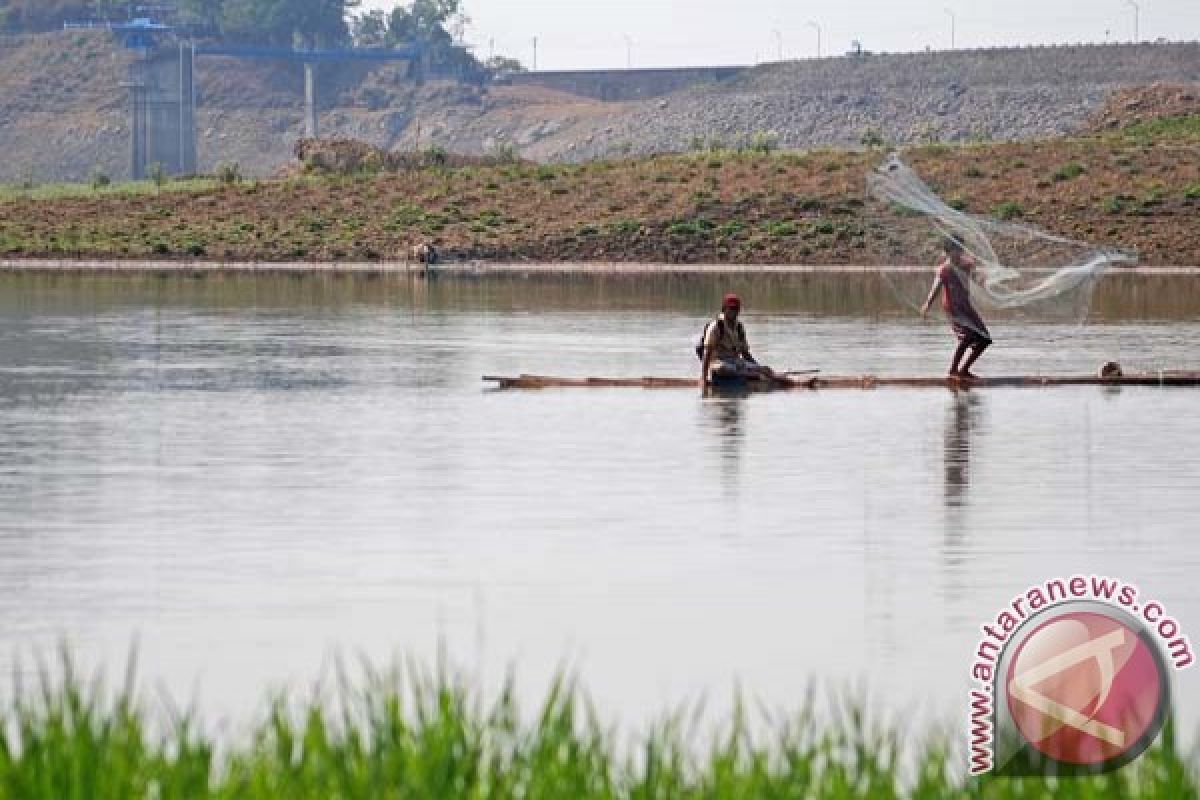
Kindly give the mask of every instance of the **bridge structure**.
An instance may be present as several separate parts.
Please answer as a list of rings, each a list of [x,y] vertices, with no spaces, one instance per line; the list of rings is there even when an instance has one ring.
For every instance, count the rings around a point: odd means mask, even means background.
[[[181,30],[148,17],[140,17],[124,23],[105,25],[137,54],[123,86],[129,91],[131,175],[134,180],[146,178],[150,165],[155,164],[168,173],[178,175],[195,174],[197,165],[196,111],[197,107],[196,59],[207,56],[220,56],[244,59],[285,61],[303,66],[305,78],[305,135],[311,138],[319,137],[317,98],[318,65],[352,62],[417,61],[425,55],[426,47],[416,42],[392,48],[371,48],[301,49],[245,45],[197,43]]]

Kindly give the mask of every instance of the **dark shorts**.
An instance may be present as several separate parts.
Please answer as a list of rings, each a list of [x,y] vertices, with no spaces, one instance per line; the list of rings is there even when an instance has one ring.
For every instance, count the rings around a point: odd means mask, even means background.
[[[984,346],[991,345],[993,341],[985,324],[977,315],[970,315],[951,320],[951,326],[957,338],[962,342],[970,346]]]
[[[761,376],[763,368],[759,365],[739,357],[727,359],[715,359],[710,366],[709,379],[712,380],[733,378],[738,379],[756,378]]]

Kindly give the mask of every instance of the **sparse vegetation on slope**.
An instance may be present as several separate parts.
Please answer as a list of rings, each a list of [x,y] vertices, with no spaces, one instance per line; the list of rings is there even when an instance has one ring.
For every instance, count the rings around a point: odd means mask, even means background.
[[[449,258],[508,260],[827,264],[888,264],[904,258],[923,259],[924,239],[896,237],[864,199],[865,174],[882,158],[879,152],[827,151],[787,152],[746,149],[569,165],[537,165],[502,161],[488,165],[420,158],[396,163],[400,171],[313,175],[251,182],[201,181],[184,187],[176,184],[45,190],[10,188],[0,194],[0,255],[129,259],[202,257],[223,260],[400,260],[412,245],[429,241]],[[1141,132],[1030,143],[920,147],[906,152],[905,158],[953,205],[973,212],[1015,218],[1078,239],[1138,250],[1147,264],[1200,264],[1200,231],[1195,224],[1195,187],[1200,184],[1200,137],[1191,138],[1195,117],[1164,123],[1184,132],[1162,145],[1144,143]]]

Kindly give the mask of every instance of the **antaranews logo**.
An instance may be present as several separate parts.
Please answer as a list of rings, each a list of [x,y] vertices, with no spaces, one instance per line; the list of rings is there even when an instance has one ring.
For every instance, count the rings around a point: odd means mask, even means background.
[[[970,693],[969,730],[969,770],[972,775],[1095,774],[1116,770],[1140,756],[1156,740],[1171,710],[1171,672],[1189,668],[1194,661],[1190,642],[1160,602],[1143,600],[1137,585],[1094,575],[1049,580],[1018,595],[982,629],[971,672],[975,686]]]

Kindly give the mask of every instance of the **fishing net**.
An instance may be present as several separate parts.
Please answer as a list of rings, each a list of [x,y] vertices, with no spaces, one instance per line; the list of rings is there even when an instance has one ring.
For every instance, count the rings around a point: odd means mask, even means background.
[[[1014,220],[967,213],[946,203],[914,171],[894,155],[868,175],[868,189],[892,263],[938,265],[936,290],[929,272],[888,272],[886,277],[902,303],[918,311],[931,300],[930,311],[945,315],[960,334],[971,330],[988,337],[985,319],[993,314],[1002,318],[1021,317],[1045,321],[1081,323],[1086,319],[1095,287],[1109,266],[1135,263],[1133,254],[1060,237]],[[998,213],[1016,217],[1021,209],[1011,204],[997,208]]]

